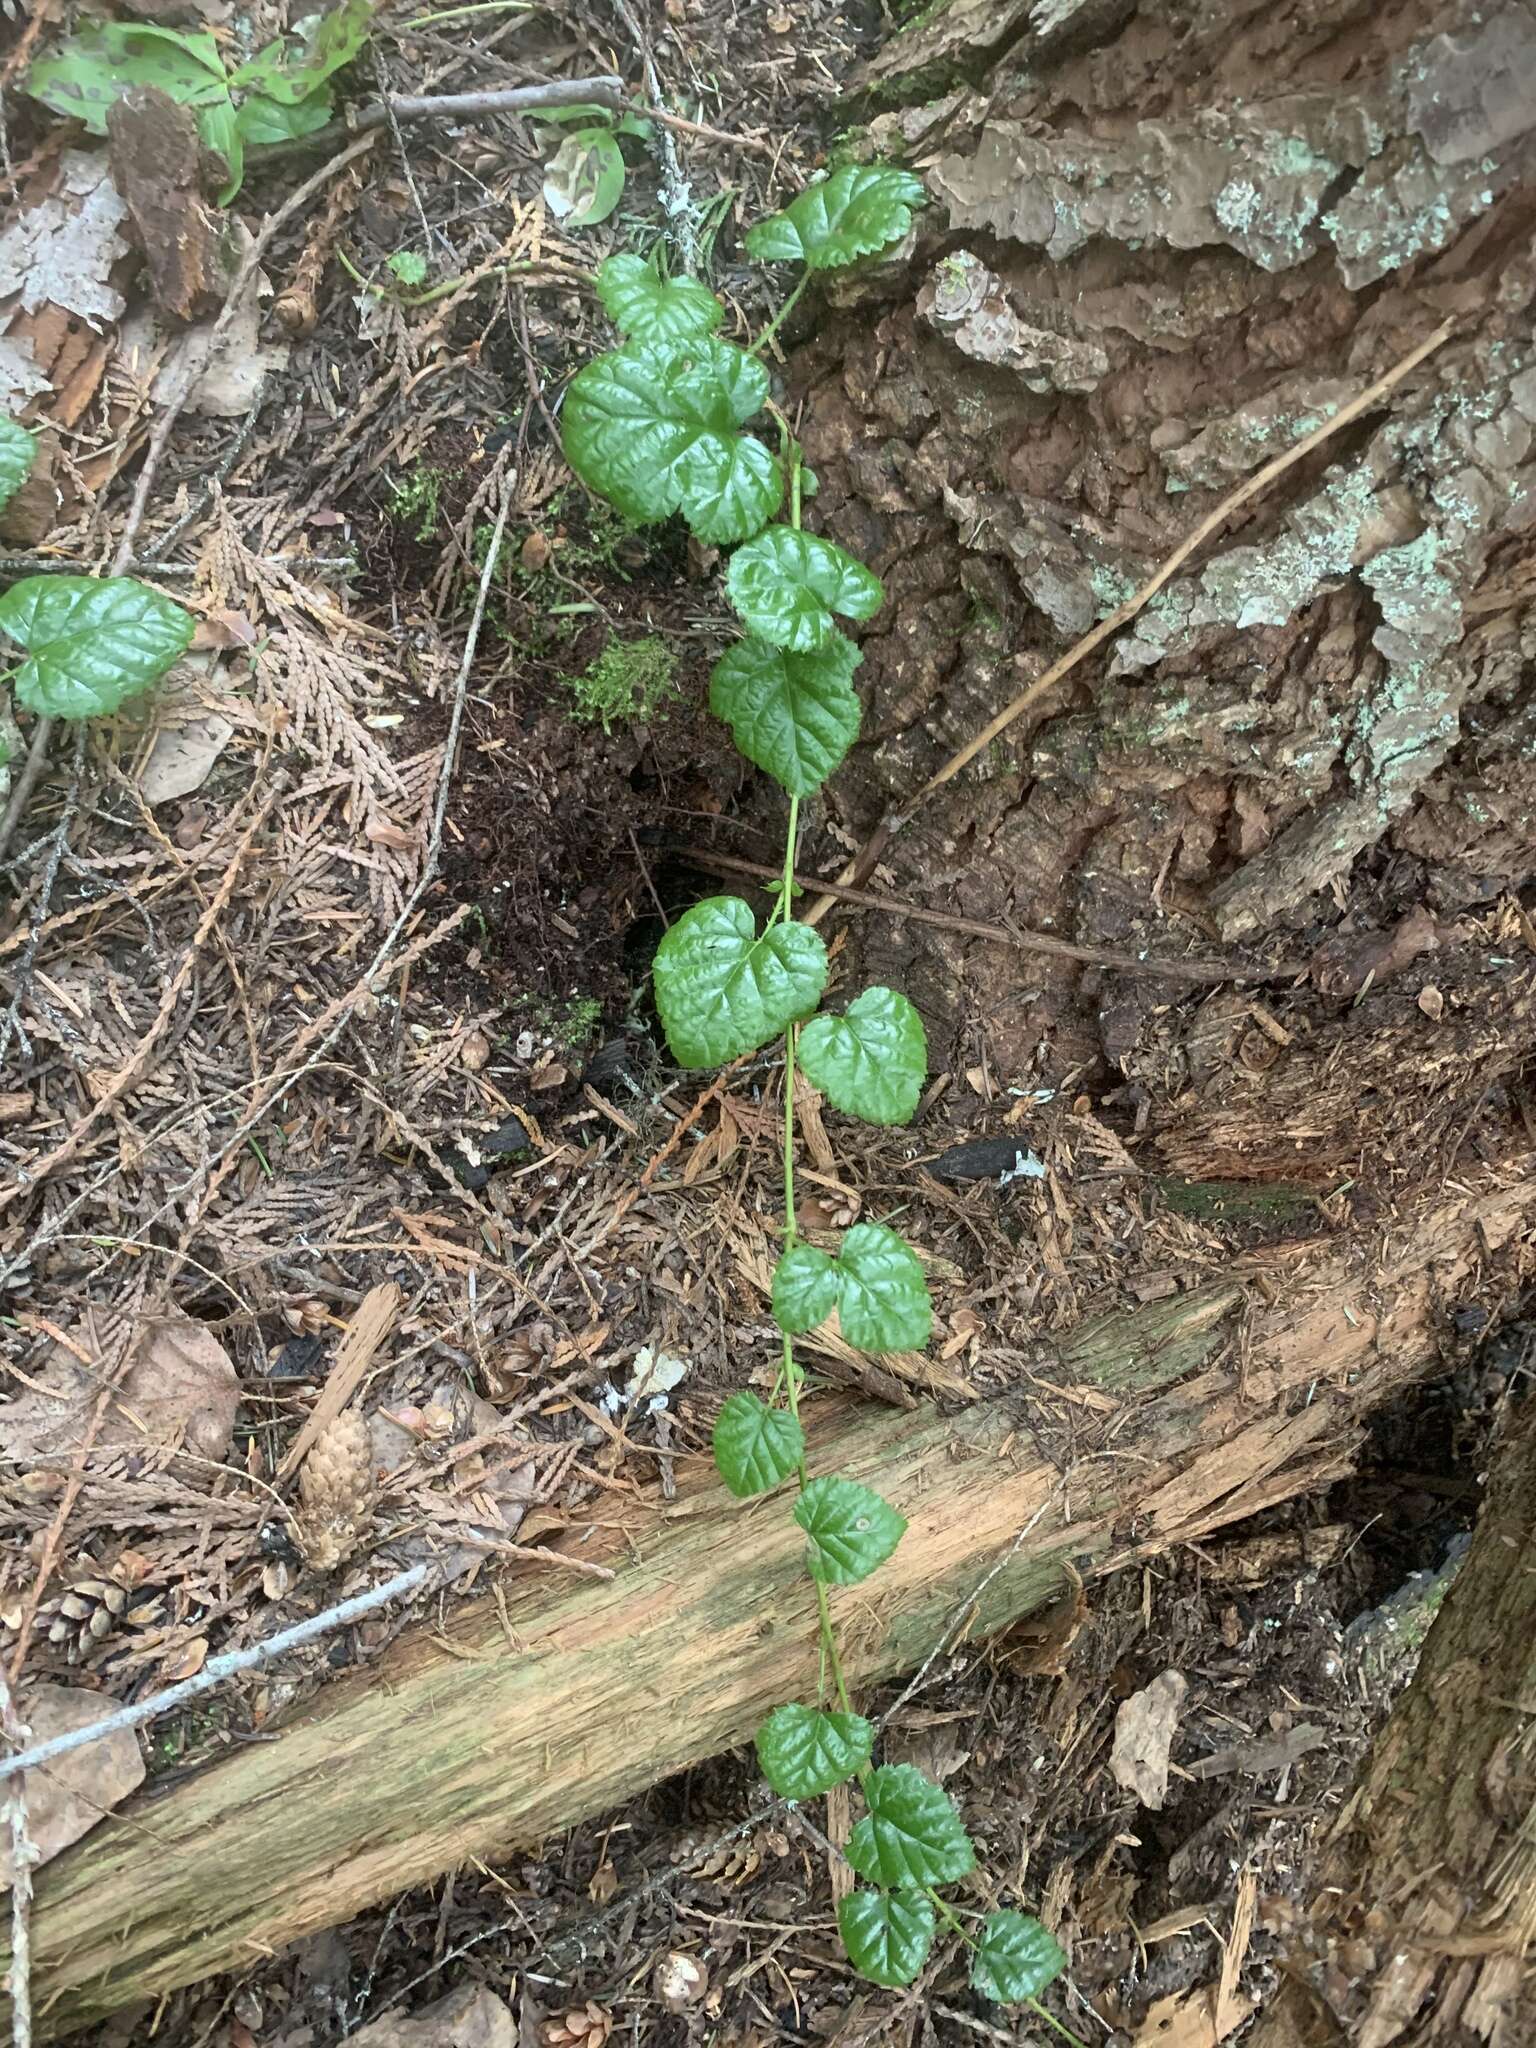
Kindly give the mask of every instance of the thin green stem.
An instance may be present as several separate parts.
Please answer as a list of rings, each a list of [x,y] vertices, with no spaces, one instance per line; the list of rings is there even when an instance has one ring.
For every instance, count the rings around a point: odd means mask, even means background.
[[[1053,2016],[1038,2000],[1031,1996],[1024,2001],[1038,2017],[1077,2048],[1087,2048],[1087,2044],[1076,2034]]]
[[[747,352],[754,356],[760,354],[766,347],[805,291],[811,274],[807,271]]]

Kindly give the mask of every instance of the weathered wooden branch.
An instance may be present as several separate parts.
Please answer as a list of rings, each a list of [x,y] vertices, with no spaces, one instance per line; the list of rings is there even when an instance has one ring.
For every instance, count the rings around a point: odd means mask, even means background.
[[[778,1498],[742,1505],[725,1497],[702,1458],[682,1473],[677,1502],[603,1503],[595,1524],[562,1539],[579,1555],[616,1565],[611,1583],[533,1569],[505,1582],[511,1640],[493,1600],[466,1605],[447,1626],[417,1626],[376,1667],[330,1686],[275,1742],[247,1747],[159,1797],[141,1797],[39,1873],[33,1931],[33,1989],[40,2036],[65,2034],[128,2002],[243,1962],[475,1857],[491,1859],[606,1808],[687,1765],[745,1740],[769,1705],[815,1689],[814,1603],[797,1533]],[[835,1397],[815,1403],[811,1464],[874,1484],[910,1517],[910,1533],[877,1579],[838,1600],[849,1673],[862,1686],[916,1666],[962,1609],[972,1636],[995,1630],[1055,1594],[1067,1558],[1097,1571],[1222,1525],[1346,1470],[1364,1413],[1435,1358],[1439,1306],[1473,1284],[1485,1255],[1536,1215],[1531,1163],[1437,1202],[1385,1244],[1289,1247],[1236,1263],[1224,1282],[1138,1312],[1100,1317],[1042,1353],[1030,1388],[956,1413],[892,1411]],[[978,1582],[1035,1516],[1034,1529],[974,1600]]]
[[[1513,1432],[1500,1448],[1471,1549],[1429,1634],[1417,1672],[1376,1740],[1315,1876],[1311,1922],[1253,2042],[1253,2048],[1311,2048],[1346,2040],[1358,2047],[1480,2041],[1506,2048],[1536,2040],[1536,1984],[1529,1953],[1536,1936],[1536,1403],[1527,1392]]]

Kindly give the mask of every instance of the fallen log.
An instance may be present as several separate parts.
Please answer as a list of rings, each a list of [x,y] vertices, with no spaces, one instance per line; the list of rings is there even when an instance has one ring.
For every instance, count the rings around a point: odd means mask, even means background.
[[[682,1471],[676,1502],[631,1501],[562,1539],[576,1555],[613,1564],[611,1582],[533,1567],[504,1582],[509,1628],[494,1600],[467,1602],[445,1625],[416,1625],[372,1669],[331,1685],[273,1742],[245,1747],[164,1794],[141,1796],[39,1873],[31,1943],[39,2039],[73,2031],[129,2002],[250,1960],[470,1859],[492,1859],[604,1810],[671,1773],[746,1740],[768,1706],[815,1690],[815,1610],[798,1534],[778,1501],[732,1502],[701,1458]],[[1424,1206],[1413,1225],[1336,1243],[1281,1246],[1236,1262],[1221,1282],[1132,1313],[1103,1315],[1038,1353],[1030,1386],[959,1412],[896,1411],[836,1396],[815,1402],[810,1462],[876,1486],[910,1518],[909,1534],[878,1577],[842,1601],[846,1665],[859,1686],[915,1668],[960,1616],[971,1637],[995,1630],[1056,1595],[1067,1563],[1095,1573],[1206,1532],[1344,1473],[1367,1410],[1436,1362],[1444,1306],[1491,1287],[1486,1261],[1536,1217],[1536,1185],[1528,1158]]]
[[[1314,1902],[1304,1934],[1254,2037],[1253,2048],[1321,2048],[1345,2040],[1364,2048],[1477,2041],[1510,2048],[1536,2040],[1536,1981],[1528,1962],[1536,1930],[1536,1782],[1531,1765],[1536,1704],[1536,1400],[1524,1391],[1517,1421],[1498,1451],[1471,1549],[1429,1633],[1416,1674],[1372,1746],[1352,1796],[1332,1830],[1311,1889]]]

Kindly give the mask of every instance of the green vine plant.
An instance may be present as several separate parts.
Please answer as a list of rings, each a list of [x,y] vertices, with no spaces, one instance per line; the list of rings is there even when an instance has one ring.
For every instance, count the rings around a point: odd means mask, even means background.
[[[0,679],[10,681],[16,702],[43,719],[74,721],[108,714],[161,678],[189,645],[196,623],[190,613],[134,577],[43,573],[19,579],[0,598],[0,630],[25,653],[20,665]],[[35,437],[16,422],[0,416],[0,509],[26,481],[36,455]]]
[[[869,620],[884,600],[879,576],[837,544],[804,528],[802,512],[816,485],[782,414],[771,406],[762,348],[813,275],[888,249],[908,232],[923,186],[894,167],[841,167],[747,234],[749,256],[804,266],[781,311],[750,350],[719,339],[723,307],[703,284],[627,254],[610,256],[596,273],[600,301],[625,340],[578,372],[564,402],[564,453],[578,476],[638,525],[681,515],[699,540],[731,548],[725,590],[748,631],[713,667],[709,701],[745,756],[779,783],[789,797],[783,875],[763,931],[746,901],[718,895],[693,906],[669,928],[654,958],[655,999],[671,1053],[684,1068],[712,1068],[783,1041],[783,1239],[770,1293],[783,1351],[769,1399],[741,1390],[724,1402],[713,1436],[714,1461],[730,1493],[746,1499],[791,1483],[818,1615],[819,1677],[816,1700],[775,1706],[755,1735],[761,1769],[776,1794],[799,1803],[856,1780],[865,1809],[847,1841],[846,1858],[862,1882],[839,1905],[839,1928],[854,1968],[883,1987],[910,1985],[925,1965],[940,1921],[970,1949],[972,1986],[999,2003],[1025,2003],[1068,2040],[1077,2040],[1038,2003],[1038,1993],[1066,1967],[1063,1951],[1039,1919],[1011,1908],[963,1918],[940,1893],[972,1872],[976,1853],[952,1798],[912,1765],[873,1763],[875,1728],[852,1707],[834,1621],[837,1590],[862,1583],[893,1555],[908,1524],[889,1502],[851,1478],[809,1474],[795,1341],[835,1313],[846,1342],[871,1353],[923,1347],[933,1318],[922,1262],[896,1230],[871,1221],[847,1229],[835,1256],[798,1238],[794,1194],[796,1070],[839,1111],[877,1126],[905,1125],[916,1111],[926,1074],[925,1030],[913,1004],[896,989],[868,987],[839,1014],[818,1013],[829,966],[820,934],[793,916],[795,855],[802,812],[857,739],[862,708],[852,682],[862,655],[837,622]],[[765,409],[777,422],[777,448],[741,430]]]

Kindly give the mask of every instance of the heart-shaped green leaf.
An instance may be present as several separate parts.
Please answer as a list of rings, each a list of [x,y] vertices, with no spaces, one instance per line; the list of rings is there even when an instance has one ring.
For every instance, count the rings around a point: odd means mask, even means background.
[[[36,455],[36,440],[34,435],[9,418],[0,414],[0,507],[7,503],[26,480]]]
[[[1014,2003],[1033,1998],[1065,1969],[1067,1959],[1059,1944],[1038,1919],[1005,1908],[987,1916],[972,1967],[972,1986],[983,1995],[1001,2003]]]
[[[850,1713],[826,1712],[791,1703],[774,1709],[757,1730],[756,1747],[763,1773],[774,1791],[783,1798],[806,1801],[851,1778],[870,1758],[874,1731],[865,1717]]]
[[[568,229],[598,224],[613,212],[624,193],[625,167],[619,145],[609,127],[585,127],[566,137],[546,168],[542,195],[552,214]]]
[[[839,1282],[836,1264],[823,1250],[803,1244],[791,1247],[777,1262],[772,1281],[772,1310],[779,1329],[790,1335],[805,1333],[825,1321],[838,1302]]]
[[[912,1765],[886,1765],[875,1769],[863,1783],[869,1813],[854,1827],[845,1853],[858,1875],[892,1890],[914,1890],[951,1883],[965,1876],[974,1866],[974,1850],[952,1799]]]
[[[804,261],[811,270],[841,267],[893,245],[910,230],[912,208],[922,205],[927,195],[921,181],[909,173],[886,166],[849,165],[833,171],[825,179],[806,188],[786,209],[756,225],[745,237],[746,252],[757,261]]]
[[[916,1109],[926,1072],[926,1038],[919,1014],[905,995],[876,986],[859,995],[842,1018],[819,1014],[806,1024],[799,1036],[800,1059],[806,1074],[836,1108],[874,1125],[907,1124]]]
[[[894,1552],[908,1524],[880,1495],[857,1483],[833,1476],[815,1479],[802,1489],[793,1517],[809,1538],[807,1565],[812,1577],[829,1583],[855,1584],[866,1578]]]
[[[663,278],[653,264],[631,254],[614,254],[600,265],[595,278],[603,307],[620,331],[638,341],[680,341],[714,332],[723,317],[723,308],[715,295],[693,277]]]
[[[932,1311],[922,1267],[913,1251],[899,1235],[881,1224],[858,1224],[846,1233],[838,1256],[839,1324],[845,1340],[857,1349],[874,1352],[923,1348],[931,1335]]]
[[[859,620],[871,617],[883,601],[883,586],[876,574],[832,542],[784,525],[772,525],[732,556],[727,577],[728,596],[751,630],[769,644],[803,654],[825,647],[835,635],[834,613]]]
[[[671,927],[659,945],[654,964],[655,994],[667,1040],[676,1059],[683,1067],[715,1067],[762,1046],[815,1008],[826,980],[826,955],[823,943],[813,927],[794,921],[772,925],[759,939],[750,907],[739,899],[717,896],[694,906]]]
[[[776,779],[790,796],[811,796],[842,761],[859,732],[860,705],[849,679],[862,657],[856,646],[835,632],[813,653],[794,654],[750,636],[725,653],[712,672],[710,709],[730,726],[739,750]]]
[[[743,1391],[732,1395],[723,1406],[712,1435],[715,1463],[729,1491],[740,1499],[771,1490],[794,1472],[804,1454],[804,1436],[799,1422],[786,1411],[767,1407],[754,1393]]]
[[[62,719],[81,719],[109,713],[162,676],[187,647],[196,624],[191,614],[134,578],[37,575],[18,581],[0,600],[0,629],[29,652],[13,681],[16,700],[39,715]]]
[[[696,336],[682,342],[634,342],[587,365],[573,381],[564,407],[563,438],[567,459],[580,477],[638,523],[653,523],[680,509],[699,538],[720,544],[755,533],[782,501],[783,482],[780,464],[760,443],[737,432],[738,426],[761,408],[768,394],[768,374],[752,356],[710,336]]]
[[[838,1909],[839,1926],[849,1958],[862,1976],[886,1988],[900,1988],[914,1981],[929,1954],[936,1929],[933,1903],[921,1893],[888,1894],[884,1892],[856,1889],[842,1900]]]

